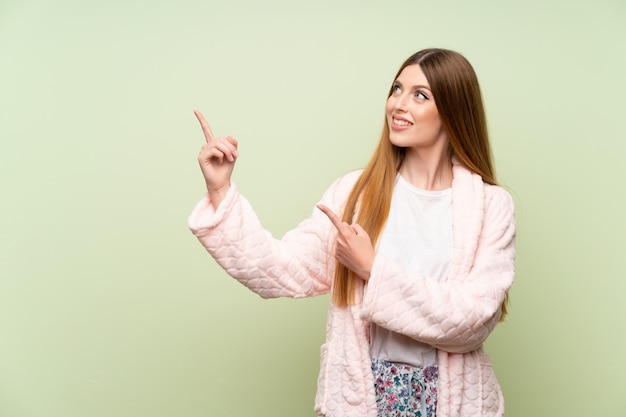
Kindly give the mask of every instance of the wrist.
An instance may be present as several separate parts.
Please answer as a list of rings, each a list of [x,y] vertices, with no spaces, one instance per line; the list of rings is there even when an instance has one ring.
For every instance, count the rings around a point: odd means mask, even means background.
[[[362,271],[361,276],[360,276],[362,280],[366,281],[365,282],[369,281],[369,280],[371,276],[371,268],[370,270]]]
[[[207,191],[209,199],[214,208],[217,209],[218,206],[225,197],[230,187],[230,182],[220,187],[214,187],[207,184]]]
[[[369,281],[370,278],[375,255],[372,253],[371,259],[368,260],[366,264],[367,264],[367,267],[363,269],[361,273],[361,277],[365,282]]]

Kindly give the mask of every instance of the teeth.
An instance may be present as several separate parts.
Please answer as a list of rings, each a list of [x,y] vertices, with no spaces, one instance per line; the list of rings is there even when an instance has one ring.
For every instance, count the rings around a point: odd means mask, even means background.
[[[394,125],[395,124],[401,126],[409,126],[413,124],[407,121],[397,119],[393,118]]]

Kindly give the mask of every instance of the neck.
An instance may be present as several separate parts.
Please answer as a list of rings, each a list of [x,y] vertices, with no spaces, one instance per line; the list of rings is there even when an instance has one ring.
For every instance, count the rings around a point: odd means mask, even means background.
[[[447,189],[452,186],[452,161],[446,149],[436,153],[424,154],[419,152],[414,149],[407,148],[404,160],[399,170],[400,175],[410,183],[415,186],[421,189],[435,191]]]

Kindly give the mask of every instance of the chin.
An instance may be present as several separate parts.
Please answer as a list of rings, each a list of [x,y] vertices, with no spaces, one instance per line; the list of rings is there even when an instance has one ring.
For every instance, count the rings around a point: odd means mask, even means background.
[[[389,132],[389,139],[391,143],[397,147],[403,148],[410,147],[411,145],[410,141],[398,136],[398,135],[393,132]]]

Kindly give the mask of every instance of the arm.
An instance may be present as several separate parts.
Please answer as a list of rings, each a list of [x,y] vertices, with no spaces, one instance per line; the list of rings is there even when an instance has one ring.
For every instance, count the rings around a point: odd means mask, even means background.
[[[206,183],[207,195],[197,204],[189,218],[189,227],[203,245],[227,272],[253,291],[266,298],[283,296],[302,297],[320,294],[329,291],[327,252],[329,229],[319,222],[319,214],[315,213],[280,241],[275,239],[263,228],[248,201],[240,195],[235,185],[231,183],[231,175],[238,155],[237,141],[230,137],[215,137],[200,111],[195,111],[206,141],[199,154],[198,161]],[[323,200],[336,207],[341,193],[337,185],[326,193]]]
[[[501,305],[514,277],[515,235],[514,207],[511,197],[503,189],[492,187],[485,203],[485,215],[472,265],[467,276],[450,276],[446,282],[440,282],[420,274],[407,274],[398,265],[379,256],[375,259],[364,297],[362,317],[384,327],[449,352],[462,353],[474,350],[484,342],[499,320]]]
[[[311,216],[285,235],[282,239],[275,239],[268,231],[263,228],[248,201],[239,193],[235,184],[231,184],[229,189],[216,210],[208,197],[204,197],[195,207],[188,221],[191,230],[207,250],[225,270],[230,275],[263,298],[286,297],[300,298],[326,293],[331,289],[333,266],[329,261],[333,258],[329,254],[334,238],[334,232],[319,210],[314,210]],[[335,182],[322,197],[321,203],[340,211],[347,194],[358,177],[358,171],[343,177]]]

